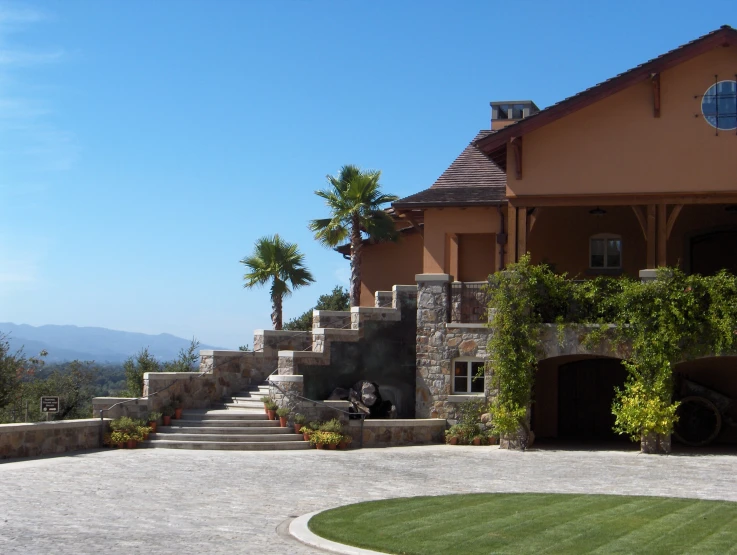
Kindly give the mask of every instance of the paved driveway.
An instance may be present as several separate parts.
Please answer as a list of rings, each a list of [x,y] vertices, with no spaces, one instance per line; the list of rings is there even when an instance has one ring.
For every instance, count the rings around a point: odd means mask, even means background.
[[[737,501],[737,455],[647,457],[633,452],[542,451],[512,452],[486,447],[431,446],[347,451],[219,452],[164,450],[107,450],[66,456],[0,464],[0,552],[4,554],[131,554],[268,553],[273,555],[318,553],[275,531],[288,517],[357,501],[415,495],[500,491],[576,492],[661,495]]]

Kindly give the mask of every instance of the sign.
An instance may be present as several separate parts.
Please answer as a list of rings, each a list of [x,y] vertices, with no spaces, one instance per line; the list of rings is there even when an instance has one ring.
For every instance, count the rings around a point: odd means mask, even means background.
[[[55,413],[59,412],[60,405],[58,396],[48,396],[46,397],[41,397],[40,404],[42,414],[43,413]]]

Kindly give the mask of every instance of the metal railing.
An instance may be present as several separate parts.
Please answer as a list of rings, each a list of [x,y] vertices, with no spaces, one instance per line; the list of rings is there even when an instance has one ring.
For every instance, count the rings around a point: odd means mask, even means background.
[[[487,308],[489,297],[487,290],[488,284],[485,282],[456,282],[451,285],[451,293],[449,297],[450,308],[449,312],[450,316],[450,322],[455,323],[483,323],[487,321]]]
[[[285,397],[291,398],[317,404],[340,413],[348,415],[348,419],[360,419],[360,443],[359,447],[363,448],[364,421],[367,415],[357,412],[351,412],[331,406],[323,402],[308,398],[285,390],[277,383],[271,380],[270,377],[277,371],[273,372],[267,377],[266,382],[269,386],[277,389]]]

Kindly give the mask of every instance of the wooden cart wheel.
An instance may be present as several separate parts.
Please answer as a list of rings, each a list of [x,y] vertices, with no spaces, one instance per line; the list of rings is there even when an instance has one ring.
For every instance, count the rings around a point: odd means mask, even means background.
[[[679,419],[674,428],[674,435],[680,442],[690,446],[705,446],[712,442],[720,432],[722,420],[718,408],[706,398],[697,396],[690,396],[682,399],[676,413]]]

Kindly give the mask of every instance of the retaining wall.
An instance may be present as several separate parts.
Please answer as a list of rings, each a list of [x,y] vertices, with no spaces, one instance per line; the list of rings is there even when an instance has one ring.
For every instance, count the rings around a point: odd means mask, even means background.
[[[67,452],[101,447],[101,421],[97,419],[83,419],[79,420],[57,421],[33,423],[5,424],[0,425],[0,459],[20,457],[29,457]],[[103,425],[107,427],[108,418]]]

